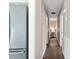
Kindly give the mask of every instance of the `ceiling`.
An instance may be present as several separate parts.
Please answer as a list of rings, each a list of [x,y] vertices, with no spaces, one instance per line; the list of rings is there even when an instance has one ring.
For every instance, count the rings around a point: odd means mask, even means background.
[[[60,11],[63,4],[63,1],[65,0],[44,0],[44,3],[46,11],[49,17],[54,18],[52,17],[57,17]],[[52,13],[53,11],[53,15]]]

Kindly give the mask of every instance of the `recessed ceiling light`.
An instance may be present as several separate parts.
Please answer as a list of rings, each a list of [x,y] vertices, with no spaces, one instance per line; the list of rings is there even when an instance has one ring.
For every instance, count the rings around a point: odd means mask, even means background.
[[[55,12],[51,12],[51,14],[57,14]]]

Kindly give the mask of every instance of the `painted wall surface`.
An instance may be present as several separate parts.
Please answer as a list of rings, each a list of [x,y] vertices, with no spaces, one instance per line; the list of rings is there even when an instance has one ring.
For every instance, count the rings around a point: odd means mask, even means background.
[[[42,3],[41,10],[41,14],[42,26],[42,51],[41,49],[42,53],[42,56],[41,57],[43,57],[46,49],[46,45],[48,42],[48,18],[45,12],[45,10],[43,5]],[[41,58],[41,59],[42,59],[43,58]]]
[[[64,9],[68,9],[67,10],[65,14],[64,27],[64,55],[66,59],[70,59],[70,0],[65,0],[65,2]]]
[[[29,59],[35,59],[35,27],[36,23],[35,25],[36,19],[36,15],[35,17],[36,13],[35,15],[36,9],[35,5],[36,6],[35,0],[29,0],[30,4],[29,2]]]
[[[60,44],[61,43],[64,56],[65,56],[65,59],[70,59],[70,1],[69,0],[65,0],[64,6],[62,12],[61,11],[62,18],[60,18],[60,22],[61,21],[62,21],[61,19],[63,19],[63,34],[63,39],[59,39],[61,40]],[[62,25],[62,24],[61,23],[61,25]],[[61,27],[61,29],[62,29],[62,28]]]
[[[35,34],[35,39],[36,37],[35,41],[36,39],[35,44],[35,59],[42,59],[42,57],[46,48],[46,43],[47,37],[48,33],[47,35],[48,31],[46,30],[48,30],[47,23],[47,21],[45,12],[42,0],[36,0],[36,21],[35,25],[36,23]]]

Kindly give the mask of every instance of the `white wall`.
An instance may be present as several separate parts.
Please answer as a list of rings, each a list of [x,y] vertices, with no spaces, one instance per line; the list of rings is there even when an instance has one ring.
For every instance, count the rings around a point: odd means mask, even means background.
[[[70,59],[70,0],[65,0],[64,10],[65,9],[67,9],[65,16],[64,25],[64,55],[66,59]]]
[[[35,28],[36,16],[35,17],[36,13],[35,15],[36,10],[36,6],[35,8],[36,4],[35,0],[29,0],[30,4],[29,2],[29,59],[35,59]]]
[[[64,35],[62,40],[60,39],[62,44],[63,50],[63,52],[65,59],[70,59],[70,1],[69,0],[65,0],[64,7],[61,14],[63,17],[63,33]],[[63,12],[64,12],[64,13],[63,14]],[[61,19],[60,20],[61,22]]]
[[[36,37],[35,41],[36,39],[35,43],[36,41],[35,46],[35,59],[41,59],[43,55],[46,48],[46,42],[48,33],[47,35],[48,32],[47,31],[48,29],[47,24],[46,20],[47,22],[46,17],[46,16],[43,4],[42,0],[36,0],[36,24],[35,33],[36,31],[35,35],[36,33],[35,39]]]
[[[42,51],[41,49],[42,53],[42,56],[40,57],[43,57],[46,49],[46,45],[48,42],[48,18],[45,12],[43,4],[42,3],[41,10],[41,14],[42,26]]]

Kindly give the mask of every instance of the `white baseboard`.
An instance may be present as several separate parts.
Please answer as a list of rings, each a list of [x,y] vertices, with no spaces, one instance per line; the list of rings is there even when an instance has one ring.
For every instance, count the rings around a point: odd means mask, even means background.
[[[42,59],[46,50],[46,46],[45,48],[40,59]]]

